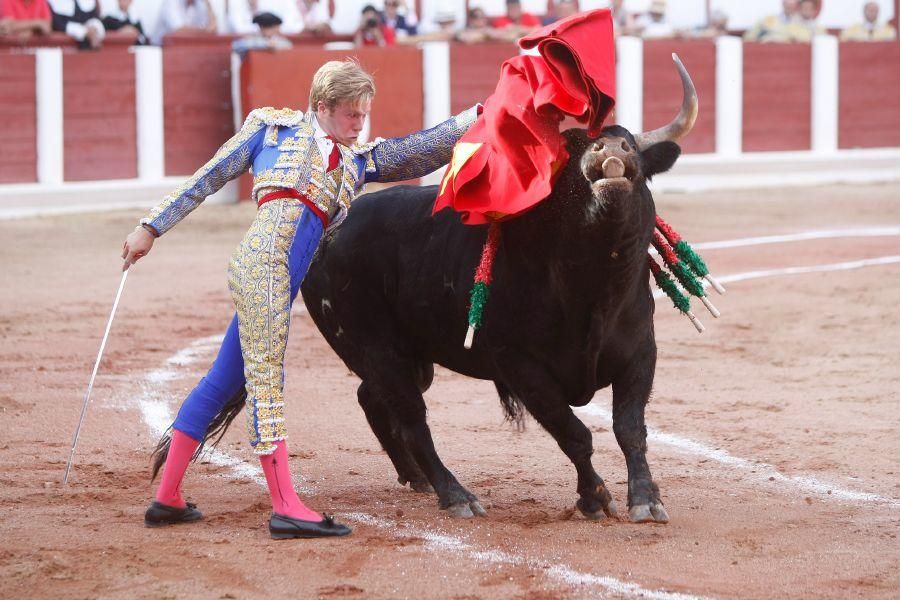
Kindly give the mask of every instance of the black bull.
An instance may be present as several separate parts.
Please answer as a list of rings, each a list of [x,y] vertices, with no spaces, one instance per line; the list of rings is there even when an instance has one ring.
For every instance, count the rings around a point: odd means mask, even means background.
[[[581,129],[564,132],[570,159],[549,197],[530,212],[504,223],[483,324],[470,351],[463,348],[472,278],[487,236],[487,226],[466,226],[450,209],[431,215],[436,187],[395,187],[358,198],[345,222],[325,237],[301,289],[312,318],[335,352],[361,380],[357,398],[377,438],[396,468],[399,482],[419,491],[436,491],[440,507],[462,518],[485,513],[476,497],[458,482],[437,455],[426,419],[423,393],[432,384],[434,363],[468,376],[494,382],[508,418],[521,421],[524,407],[553,437],[577,470],[578,509],[590,519],[617,514],[616,503],[592,465],[592,434],[570,408],[589,403],[596,391],[612,385],[613,430],[627,464],[629,517],[635,522],[669,521],[646,459],[645,409],[653,383],[656,353],[647,251],[654,229],[656,211],[646,180],[670,168],[681,152],[675,141],[688,132],[697,116],[696,95],[685,70],[678,64],[685,92],[680,115],[665,128],[635,136],[620,126],[607,127],[598,139],[589,139]],[[207,437],[223,430],[239,411],[241,399],[237,397],[219,417]]]

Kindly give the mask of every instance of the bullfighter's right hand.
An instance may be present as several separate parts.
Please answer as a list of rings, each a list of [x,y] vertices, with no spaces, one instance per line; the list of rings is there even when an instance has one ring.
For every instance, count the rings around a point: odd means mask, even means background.
[[[128,235],[123,246],[121,257],[125,260],[122,269],[124,271],[148,253],[152,248],[155,238],[148,230],[141,226],[139,226]]]

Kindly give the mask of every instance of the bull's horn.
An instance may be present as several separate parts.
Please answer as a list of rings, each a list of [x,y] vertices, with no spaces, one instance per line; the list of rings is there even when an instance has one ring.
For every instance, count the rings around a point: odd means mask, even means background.
[[[658,129],[634,136],[639,149],[643,150],[654,144],[664,141],[678,141],[690,132],[696,120],[699,110],[699,105],[697,93],[689,74],[678,56],[673,53],[672,57],[678,70],[683,86],[683,99],[680,111],[672,122]]]

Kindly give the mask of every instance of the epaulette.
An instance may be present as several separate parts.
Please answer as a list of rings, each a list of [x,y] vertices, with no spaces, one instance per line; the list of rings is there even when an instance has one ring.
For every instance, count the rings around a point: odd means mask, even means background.
[[[252,119],[257,120],[267,125],[287,126],[290,127],[295,126],[302,122],[304,117],[304,112],[287,108],[276,109],[272,107],[263,107],[252,110],[247,117],[245,124]]]
[[[383,138],[379,137],[374,140],[370,142],[364,144],[356,143],[350,146],[351,151],[358,155],[366,154],[380,144],[386,140]]]

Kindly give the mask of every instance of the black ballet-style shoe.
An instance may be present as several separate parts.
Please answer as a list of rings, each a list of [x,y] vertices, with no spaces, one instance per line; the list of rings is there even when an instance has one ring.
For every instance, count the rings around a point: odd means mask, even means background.
[[[193,503],[187,503],[186,508],[179,508],[163,504],[157,501],[153,501],[145,513],[144,522],[146,527],[159,527],[168,525],[198,521],[202,518],[202,514]]]
[[[272,513],[269,524],[269,531],[273,539],[313,538],[342,536],[350,534],[353,530],[349,527],[335,522],[332,516],[323,513],[323,520],[318,522],[296,519],[274,513]]]

